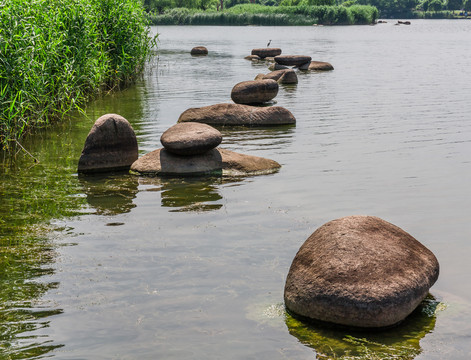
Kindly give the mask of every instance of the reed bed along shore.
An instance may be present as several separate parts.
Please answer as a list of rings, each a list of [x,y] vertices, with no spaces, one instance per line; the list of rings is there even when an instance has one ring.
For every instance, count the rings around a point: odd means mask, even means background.
[[[5,149],[13,142],[17,142],[27,129],[44,126],[52,120],[60,119],[71,110],[75,109],[93,96],[122,86],[132,81],[142,70],[150,55],[156,39],[150,37],[147,17],[140,0],[0,0],[0,144]]]
[[[330,6],[326,5],[316,6],[303,5],[297,6],[265,6],[254,4],[241,4],[222,11],[209,10],[205,11],[183,8],[177,8],[171,9],[161,14],[155,14],[150,16],[152,24],[157,25],[315,25],[313,24],[334,25],[371,24],[375,22],[379,15],[378,11],[375,7],[366,5],[354,5],[349,7],[341,6]]]

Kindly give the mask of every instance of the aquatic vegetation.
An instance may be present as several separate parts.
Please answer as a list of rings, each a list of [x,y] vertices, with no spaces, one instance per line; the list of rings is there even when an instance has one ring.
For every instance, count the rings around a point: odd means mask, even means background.
[[[26,2],[19,0],[0,0],[0,93],[0,142],[5,149],[11,141],[16,142],[28,128],[46,126],[51,120],[60,119],[72,109],[76,109],[92,96],[104,91],[115,89],[133,81],[140,72],[151,55],[156,38],[150,38],[148,25],[141,1],[137,0],[81,0],[53,1],[35,0]]]
[[[303,5],[295,6],[264,6],[256,4],[241,4],[222,11],[216,11],[212,10],[202,11],[184,8],[177,8],[171,9],[162,14],[155,15],[151,15],[151,20],[153,24],[164,25],[302,25],[325,24],[335,25],[346,24],[370,24],[375,22],[379,15],[378,11],[375,7],[366,5],[357,5],[349,7],[339,6],[320,5],[316,6]]]

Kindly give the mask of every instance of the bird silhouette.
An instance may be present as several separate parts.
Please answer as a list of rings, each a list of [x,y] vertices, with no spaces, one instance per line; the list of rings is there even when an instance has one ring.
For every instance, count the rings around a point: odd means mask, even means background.
[[[269,47],[271,43],[271,40],[269,40],[268,44],[267,42],[267,47]]]

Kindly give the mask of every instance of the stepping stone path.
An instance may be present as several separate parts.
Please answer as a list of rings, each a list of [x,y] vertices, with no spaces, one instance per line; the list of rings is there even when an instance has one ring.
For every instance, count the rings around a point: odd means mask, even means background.
[[[191,108],[183,112],[179,117],[178,122],[198,122],[211,125],[234,126],[272,126],[294,124],[296,123],[296,119],[290,111],[282,107],[277,106],[265,107],[259,107],[239,104],[223,103],[197,108]]]
[[[191,55],[207,55],[208,53],[208,49],[206,47],[202,46],[198,46],[191,49]]]
[[[97,119],[90,131],[86,139],[78,164],[78,172],[83,173],[103,172],[110,171],[127,170],[138,157],[138,148],[136,136],[132,127],[128,121],[122,116],[115,114],[106,114]]]
[[[264,103],[271,100],[277,96],[279,88],[278,84],[275,80],[268,79],[264,80],[260,80],[244,81],[239,83],[234,86],[231,92],[231,97],[234,102],[238,104],[259,104]]]
[[[439,264],[433,253],[409,234],[398,227],[379,218],[371,216],[350,216],[328,222],[315,231],[300,248],[293,261],[286,280],[284,296],[286,306],[290,312],[303,317],[337,324],[355,327],[377,328],[392,326],[405,319],[421,302],[437,279],[439,274]]]

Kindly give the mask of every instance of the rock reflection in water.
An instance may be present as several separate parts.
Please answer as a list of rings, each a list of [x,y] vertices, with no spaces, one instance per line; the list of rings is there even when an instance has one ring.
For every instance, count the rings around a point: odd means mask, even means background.
[[[365,331],[359,330],[352,330],[334,327],[327,324],[319,324],[302,322],[288,314],[286,316],[286,324],[290,334],[298,338],[300,342],[315,349],[318,359],[385,359],[395,358],[402,359],[413,359],[422,352],[419,341],[427,334],[433,331],[436,321],[436,313],[443,305],[433,297],[429,295],[409,317],[397,326],[389,329]]]
[[[83,187],[87,200],[88,204],[96,210],[96,214],[103,215],[115,215],[129,212],[136,206],[133,201],[138,191],[138,179],[134,176],[124,173],[115,173],[111,174],[91,175],[80,175],[79,180]]]
[[[186,212],[195,211],[197,212],[219,210],[223,205],[222,201],[223,197],[219,194],[218,189],[222,184],[241,180],[233,179],[228,179],[221,177],[214,176],[212,177],[197,177],[173,178],[141,177],[140,184],[145,185],[152,185],[158,187],[149,189],[146,191],[160,191],[161,195],[161,202],[162,206],[172,208],[169,212]]]

